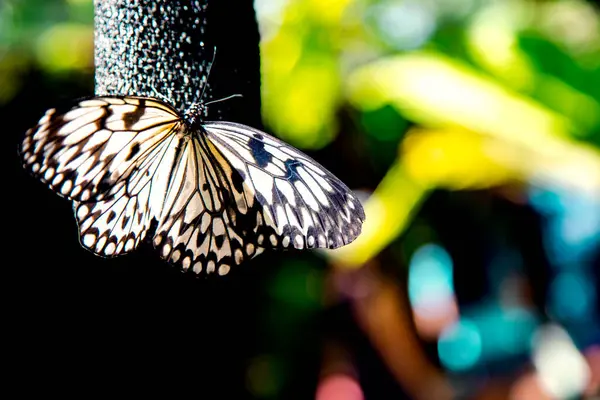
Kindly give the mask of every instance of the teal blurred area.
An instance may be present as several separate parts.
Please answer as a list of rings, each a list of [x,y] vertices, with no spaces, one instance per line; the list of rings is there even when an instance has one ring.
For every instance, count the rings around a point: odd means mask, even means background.
[[[103,282],[108,291],[147,285],[145,302],[159,308],[160,279],[168,273],[168,287],[198,285],[198,290],[219,290],[217,298],[241,319],[233,325],[221,322],[228,317],[213,311],[204,316],[207,329],[242,338],[236,345],[215,340],[222,352],[212,349],[206,360],[218,360],[219,372],[234,364],[233,372],[205,385],[201,376],[181,375],[194,381],[201,397],[225,381],[247,399],[504,399],[517,400],[598,398],[600,384],[600,4],[592,0],[254,0],[261,33],[262,117],[268,130],[314,157],[348,184],[364,202],[367,218],[360,239],[340,250],[266,255],[229,282],[206,285],[157,267],[148,269],[155,280]],[[93,5],[91,0],[5,0],[0,3],[0,116],[15,148],[26,129],[56,102],[93,94]],[[48,204],[57,214],[46,218],[35,197],[45,189],[41,187],[34,196],[17,195],[31,214],[29,220],[56,227],[71,219],[70,210],[57,199]],[[32,294],[61,264],[29,267],[19,287]],[[55,261],[78,245],[73,225],[59,245],[38,244]],[[60,328],[60,320],[50,318],[53,306],[33,314],[47,321],[38,334]],[[22,227],[20,240],[35,241],[39,228]],[[27,352],[21,368],[40,362],[36,352]],[[125,270],[135,268],[136,257],[122,261]],[[89,261],[100,269],[113,261]],[[29,180],[17,165],[16,177]],[[89,360],[78,361],[92,370]],[[78,350],[62,342],[70,353]]]

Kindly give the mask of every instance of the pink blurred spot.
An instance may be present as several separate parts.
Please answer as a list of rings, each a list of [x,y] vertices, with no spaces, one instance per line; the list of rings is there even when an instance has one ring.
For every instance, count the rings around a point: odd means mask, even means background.
[[[457,303],[454,296],[449,296],[439,300],[434,303],[426,304],[418,304],[413,307],[413,317],[416,329],[422,338],[429,339],[437,339],[442,331],[448,326],[457,321],[459,316]]]
[[[325,377],[318,385],[315,400],[364,400],[363,392],[357,381],[349,376],[341,374],[333,374]]]
[[[584,353],[584,355],[589,365],[591,375],[590,380],[588,387],[586,391],[586,395],[596,395],[600,393],[600,345],[595,345],[588,348]]]
[[[510,400],[552,400],[552,397],[547,394],[543,388],[534,372],[530,372],[520,377],[513,386],[510,395]]]

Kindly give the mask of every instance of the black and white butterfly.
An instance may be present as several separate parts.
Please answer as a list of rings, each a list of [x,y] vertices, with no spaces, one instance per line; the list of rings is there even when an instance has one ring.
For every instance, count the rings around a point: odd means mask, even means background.
[[[129,96],[98,96],[81,101],[63,115],[54,109],[48,110],[35,127],[27,131],[19,151],[25,168],[59,194],[73,202],[82,245],[97,255],[111,257],[133,251],[147,235],[162,258],[187,270],[225,275],[233,267],[269,248],[336,248],[352,242],[360,233],[365,214],[359,200],[342,182],[311,158],[287,144],[261,131],[233,122],[202,122],[201,117],[204,105],[200,103],[193,104],[183,116],[167,103],[157,99]]]

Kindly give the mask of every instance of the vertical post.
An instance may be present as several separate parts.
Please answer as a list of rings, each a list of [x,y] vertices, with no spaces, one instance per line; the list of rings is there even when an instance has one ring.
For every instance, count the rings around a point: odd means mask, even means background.
[[[136,95],[166,98],[182,113],[194,102],[220,98],[237,93],[244,97],[210,105],[208,119],[225,119],[260,127],[260,77],[259,36],[252,0],[94,0],[95,12],[95,75],[96,95]],[[211,76],[207,77],[208,67],[213,59],[216,47],[216,57]],[[203,100],[199,98],[208,78],[208,86]]]
[[[111,374],[127,376],[124,386],[137,391],[163,384],[170,389],[183,386],[209,398],[215,393],[224,398],[241,398],[247,395],[243,383],[250,335],[238,335],[256,323],[252,303],[247,300],[255,297],[258,274],[238,275],[246,277],[242,283],[225,288],[217,281],[202,281],[198,284],[183,284],[176,274],[166,274],[165,264],[148,245],[137,250],[135,255],[115,258],[115,269],[101,268],[89,273],[107,274],[113,284],[109,297],[97,289],[87,302],[100,302],[102,312],[93,313],[94,324],[109,326],[116,334],[93,331],[85,338],[105,345],[101,357],[121,361],[112,365]],[[208,85],[204,101],[239,93],[242,97],[210,105],[208,119],[221,119],[243,123],[260,128],[260,75],[259,36],[252,0],[94,0],[95,14],[95,94],[155,96],[157,91],[181,112],[198,100],[208,77]],[[118,292],[119,282],[131,282],[120,267],[133,262],[143,263],[144,272],[134,269],[136,285],[125,284],[126,290]],[[92,355],[84,370],[97,372],[91,376],[100,377],[96,385],[115,387],[98,366]],[[205,76],[216,46],[217,51],[210,77]],[[151,264],[160,265],[159,274],[153,274]],[[94,286],[107,280],[89,279]],[[80,323],[79,318],[69,318],[75,325]],[[131,377],[142,377],[143,385]],[[71,371],[79,372],[79,365]],[[151,292],[149,288],[161,288]]]

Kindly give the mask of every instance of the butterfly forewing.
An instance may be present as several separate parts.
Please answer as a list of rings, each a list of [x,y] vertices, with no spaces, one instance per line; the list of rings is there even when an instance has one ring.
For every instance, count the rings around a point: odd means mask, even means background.
[[[267,237],[264,245],[269,247],[322,248],[336,248],[349,243],[359,235],[365,216],[361,204],[347,187],[332,174],[311,158],[281,141],[262,132],[244,125],[227,122],[210,122],[205,124],[209,139],[243,180],[243,192],[246,198],[253,196],[252,201],[261,204],[264,224],[273,228],[273,233]]]
[[[35,127],[27,131],[20,150],[24,166],[34,175],[46,183],[57,193],[69,199],[79,201],[98,201],[116,195],[133,172],[139,170],[149,153],[180,128],[180,118],[171,108],[153,100],[136,98],[98,97],[79,102],[76,107],[64,114],[60,114],[54,109],[48,110]]]

